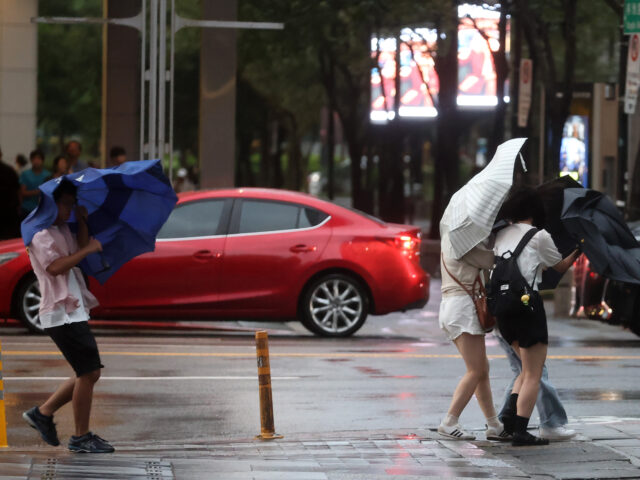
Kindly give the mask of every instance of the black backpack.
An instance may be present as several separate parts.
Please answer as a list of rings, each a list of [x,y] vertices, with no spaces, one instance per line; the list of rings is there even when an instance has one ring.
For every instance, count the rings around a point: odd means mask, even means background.
[[[491,271],[487,291],[487,301],[489,310],[495,317],[517,316],[531,310],[534,296],[539,294],[534,290],[535,277],[531,286],[527,283],[517,264],[517,259],[526,245],[539,230],[532,227],[522,238],[513,252],[507,251],[501,256],[496,256],[494,265]]]

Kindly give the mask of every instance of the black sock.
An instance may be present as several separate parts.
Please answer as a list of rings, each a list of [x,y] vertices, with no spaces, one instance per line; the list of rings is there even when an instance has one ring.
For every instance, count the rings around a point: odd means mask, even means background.
[[[517,405],[518,393],[512,393],[508,399],[500,420],[504,422],[504,418],[511,417],[515,417],[517,410]]]
[[[512,393],[507,401],[507,405],[501,418],[500,419],[504,426],[505,431],[509,434],[513,434],[515,427],[515,419],[517,411],[517,405],[518,393]]]
[[[519,433],[523,434],[526,433],[528,425],[530,419],[528,417],[524,417],[517,415],[516,416],[514,422],[514,433]]]

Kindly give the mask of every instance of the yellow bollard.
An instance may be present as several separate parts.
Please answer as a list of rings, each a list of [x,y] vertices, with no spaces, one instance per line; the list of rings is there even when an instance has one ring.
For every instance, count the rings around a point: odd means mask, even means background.
[[[271,382],[268,343],[268,336],[266,331],[259,331],[255,333],[256,343],[256,348],[258,371],[261,426],[261,434],[255,437],[258,439],[269,440],[283,438],[283,436],[275,433],[273,411]]]
[[[1,354],[2,350],[0,341],[0,448],[8,447],[6,429],[6,420],[4,398],[4,393],[2,375],[2,358]]]

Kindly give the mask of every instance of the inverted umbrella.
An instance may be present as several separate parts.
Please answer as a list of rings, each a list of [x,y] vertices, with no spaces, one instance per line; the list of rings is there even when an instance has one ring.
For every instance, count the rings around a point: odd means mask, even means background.
[[[83,271],[103,283],[125,263],[140,254],[154,250],[156,235],[169,216],[177,201],[176,195],[169,181],[162,171],[160,160],[126,162],[118,167],[107,169],[90,168],[48,181],[39,187],[41,192],[39,205],[24,221],[21,226],[23,242],[28,246],[36,233],[52,225],[57,217],[58,211],[52,194],[63,179],[71,181],[77,188],[77,203],[87,208],[89,232],[102,243],[103,250],[101,254],[93,253],[79,264]],[[76,220],[73,214],[68,223],[73,232],[77,230]]]
[[[575,188],[569,188],[564,190],[564,199],[561,217],[562,223],[573,239],[580,244],[582,249],[589,260],[591,268],[599,274],[607,278],[624,282],[640,284],[640,246],[626,224],[622,215],[611,201],[602,193],[591,189]]]
[[[563,176],[538,186],[536,190],[539,194],[544,206],[545,220],[544,228],[551,234],[556,246],[564,258],[576,248],[577,243],[573,236],[568,232],[561,218],[561,214],[563,210],[565,190],[570,189],[584,190],[582,185],[569,176]]]
[[[459,259],[474,247],[487,238],[491,232],[498,213],[512,185],[514,169],[516,158],[527,138],[516,138],[503,143],[498,147],[492,160],[481,172],[477,174],[465,185],[453,195],[446,209],[440,222],[440,236],[449,235],[452,251],[447,253],[455,258]]]

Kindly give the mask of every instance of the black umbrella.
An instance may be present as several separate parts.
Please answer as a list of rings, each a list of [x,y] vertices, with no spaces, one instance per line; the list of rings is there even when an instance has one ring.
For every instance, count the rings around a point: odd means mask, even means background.
[[[640,246],[626,224],[621,214],[612,202],[602,193],[594,190],[579,188],[567,188],[564,192],[564,199],[561,217],[562,223],[569,234],[579,245],[589,260],[592,269],[604,277],[623,282],[640,284]]]
[[[580,183],[568,176],[564,176],[540,185],[537,189],[544,205],[545,213],[545,223],[544,227],[552,236],[557,248],[564,257],[571,253],[576,247],[577,243],[573,236],[567,230],[561,218],[564,204],[564,192],[568,189],[580,189],[584,190]]]
[[[536,188],[543,202],[545,212],[545,222],[544,227],[551,235],[557,248],[563,257],[569,255],[576,247],[578,242],[567,230],[561,219],[564,201],[564,193],[566,189],[573,188],[582,189],[582,185],[567,175],[545,183]],[[555,289],[563,275],[552,268],[548,268],[543,272],[541,280],[539,284],[540,289]]]

